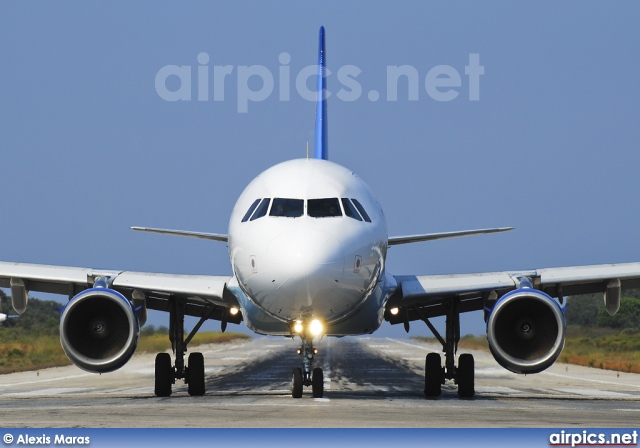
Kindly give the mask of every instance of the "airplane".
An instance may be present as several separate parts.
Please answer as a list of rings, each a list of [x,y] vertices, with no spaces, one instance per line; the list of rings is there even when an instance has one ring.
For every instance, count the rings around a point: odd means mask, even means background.
[[[389,237],[383,210],[369,186],[352,171],[328,160],[325,31],[321,26],[319,36],[315,149],[312,157],[279,163],[258,175],[240,195],[231,214],[227,234],[136,227],[132,230],[227,242],[233,276],[184,275],[0,262],[0,287],[11,288],[13,309],[20,315],[26,310],[29,290],[69,296],[60,319],[60,342],[68,358],[79,368],[96,373],[111,372],[125,365],[135,352],[141,327],[146,321],[148,309],[169,312],[169,336],[175,357],[163,352],[156,355],[154,393],[160,397],[170,396],[177,379],[186,382],[189,395],[205,395],[204,356],[194,351],[185,359],[190,341],[207,319],[220,321],[223,332],[229,323],[245,325],[258,334],[300,339],[301,364],[291,371],[291,397],[302,398],[304,387],[310,387],[314,398],[324,397],[323,369],[312,366],[319,338],[372,334],[384,323],[403,324],[408,333],[411,321],[423,321],[443,346],[444,364],[440,353],[427,353],[425,360],[424,395],[429,398],[439,397],[446,380],[455,382],[459,397],[467,398],[475,395],[474,358],[468,352],[457,357],[461,313],[484,310],[490,352],[501,366],[515,373],[532,374],[545,370],[558,359],[565,342],[564,296],[603,292],[607,311],[612,314],[619,309],[621,290],[640,287],[640,263],[552,268],[532,270],[445,275],[393,275],[386,270],[387,248],[397,245],[513,230],[509,227]],[[429,319],[439,316],[446,316],[445,334],[441,336]],[[186,335],[184,316],[199,316],[198,324]]]
[[[0,323],[3,323],[8,320],[6,319],[18,318],[21,316],[17,315],[9,315],[2,313],[0,313]]]
[[[2,323],[6,321],[8,319],[13,318],[17,318],[20,316],[16,315],[9,315],[2,313],[0,313],[0,323]]]

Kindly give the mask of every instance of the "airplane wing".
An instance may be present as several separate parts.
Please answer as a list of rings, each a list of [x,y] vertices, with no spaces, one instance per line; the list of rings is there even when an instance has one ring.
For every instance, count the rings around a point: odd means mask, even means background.
[[[240,313],[229,317],[226,309],[238,305],[235,296],[225,288],[231,277],[219,276],[167,274],[157,273],[123,271],[7,262],[0,262],[0,287],[12,289],[12,297],[26,301],[26,291],[34,291],[66,295],[71,299],[77,294],[93,286],[96,280],[101,277],[109,277],[110,287],[132,301],[134,291],[144,294],[147,309],[167,311],[169,306],[169,297],[183,298],[185,302],[185,315],[200,317],[208,314],[210,319],[220,320],[225,319],[233,323],[241,323]],[[25,310],[16,309],[19,313]]]
[[[584,266],[551,268],[523,271],[444,275],[404,276],[394,276],[398,286],[387,305],[387,319],[392,324],[445,315],[450,298],[460,298],[460,312],[490,309],[501,296],[521,287],[524,278],[531,283],[532,288],[543,292],[551,297],[557,297],[562,301],[565,296],[595,293],[603,293],[613,289],[618,291],[640,287],[640,263]],[[392,308],[403,309],[403,313],[392,314],[388,312]]]
[[[495,228],[472,230],[459,231],[436,233],[402,236],[390,237],[388,240],[388,246],[425,241],[430,241],[439,239],[452,238],[474,235],[504,232],[513,230],[512,226],[511,227]]]
[[[135,231],[147,232],[154,233],[178,236],[190,237],[195,238],[212,240],[224,242],[228,242],[228,235],[224,234],[218,234],[201,232],[187,231],[167,229],[153,228],[134,226],[130,228]]]

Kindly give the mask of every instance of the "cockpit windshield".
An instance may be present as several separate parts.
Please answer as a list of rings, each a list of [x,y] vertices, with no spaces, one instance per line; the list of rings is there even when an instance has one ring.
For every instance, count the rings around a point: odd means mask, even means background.
[[[256,199],[252,204],[244,216],[242,220],[242,222],[244,222],[248,221],[254,211],[258,205],[260,203],[261,199]]]
[[[287,217],[294,218],[302,216],[304,211],[304,200],[300,199],[274,198],[270,212],[269,216],[283,217]]]
[[[371,219],[360,202],[356,199],[352,199],[352,200],[354,204],[366,222],[371,222]]]
[[[351,198],[323,198],[319,199],[307,199],[306,204],[307,210],[306,215],[313,218],[339,217],[344,216],[360,221],[371,222],[371,219],[363,207],[358,200]],[[298,218],[305,214],[305,199],[281,198],[261,198],[254,201],[251,205],[242,219],[242,222],[253,221],[268,215],[271,217],[277,217]]]
[[[346,216],[358,220],[358,221],[362,221],[362,219],[360,215],[357,210],[348,198],[342,198],[341,200]]]
[[[321,199],[309,199],[307,206],[307,215],[311,217],[317,218],[332,217],[338,217],[342,216],[342,212],[340,206],[338,198],[325,198]]]
[[[250,220],[253,221],[262,217],[266,215],[269,207],[270,202],[270,198],[264,198],[261,202],[257,209],[253,215]]]

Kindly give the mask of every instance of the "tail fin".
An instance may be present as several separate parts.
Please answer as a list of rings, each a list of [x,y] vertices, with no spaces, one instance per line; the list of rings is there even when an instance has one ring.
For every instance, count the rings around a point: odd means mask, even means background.
[[[314,158],[328,160],[328,149],[327,140],[328,136],[327,125],[327,113],[326,98],[327,94],[326,87],[326,68],[325,37],[324,28],[321,25],[319,35],[318,73],[317,82],[318,95],[317,104],[316,119],[315,146]]]

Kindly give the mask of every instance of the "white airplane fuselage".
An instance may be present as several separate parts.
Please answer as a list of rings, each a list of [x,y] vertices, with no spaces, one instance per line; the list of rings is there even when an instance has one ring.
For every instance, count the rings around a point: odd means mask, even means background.
[[[249,184],[236,202],[229,224],[229,253],[236,283],[228,285],[240,298],[245,324],[259,334],[292,335],[292,323],[317,319],[324,323],[326,334],[336,335],[372,333],[382,324],[387,280],[384,267],[387,249],[387,227],[382,209],[369,188],[358,176],[340,165],[322,159],[299,159],[281,163],[263,172]]]

